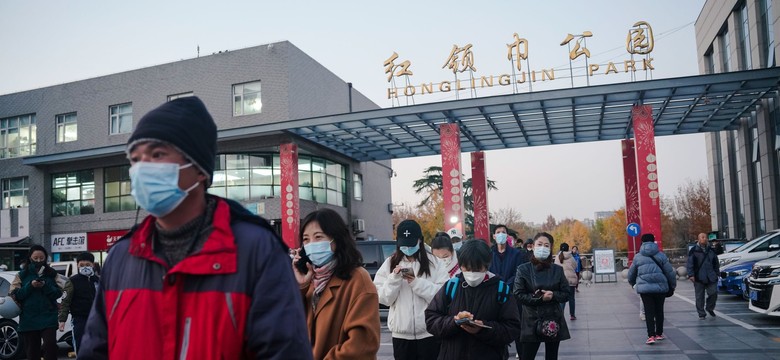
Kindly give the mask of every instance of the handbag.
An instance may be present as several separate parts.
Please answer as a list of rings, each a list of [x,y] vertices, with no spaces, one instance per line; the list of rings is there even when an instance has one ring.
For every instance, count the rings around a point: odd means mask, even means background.
[[[668,287],[668,290],[666,294],[665,292],[665,297],[670,297],[674,295],[674,289],[671,285],[668,278],[666,278]],[[654,261],[661,271],[665,278],[665,276],[663,268],[659,262],[654,257],[654,256],[649,257]]]
[[[557,305],[550,311],[550,307],[542,305],[543,306],[537,306],[537,318],[534,327],[535,334],[542,342],[549,341],[556,341],[558,338],[560,327],[561,315],[556,311],[560,309]],[[532,285],[536,292],[536,272],[533,265],[531,265],[532,277],[531,275]]]

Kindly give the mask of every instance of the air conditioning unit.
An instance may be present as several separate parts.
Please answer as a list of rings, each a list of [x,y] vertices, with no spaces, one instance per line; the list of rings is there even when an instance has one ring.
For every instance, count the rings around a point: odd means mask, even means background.
[[[354,219],[353,222],[353,229],[355,233],[365,232],[365,220],[363,219]]]

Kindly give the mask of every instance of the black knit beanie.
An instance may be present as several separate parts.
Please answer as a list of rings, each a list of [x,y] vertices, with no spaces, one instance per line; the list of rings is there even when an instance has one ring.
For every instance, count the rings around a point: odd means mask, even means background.
[[[192,96],[177,99],[167,102],[152,110],[141,118],[128,141],[127,151],[128,155],[136,144],[147,141],[161,141],[172,145],[179,149],[196,167],[209,177],[209,186],[212,180],[215,166],[217,135],[217,128],[211,116],[203,103],[199,98]]]
[[[641,236],[641,240],[643,243],[646,242],[655,242],[655,238],[653,234],[651,233],[646,233]]]

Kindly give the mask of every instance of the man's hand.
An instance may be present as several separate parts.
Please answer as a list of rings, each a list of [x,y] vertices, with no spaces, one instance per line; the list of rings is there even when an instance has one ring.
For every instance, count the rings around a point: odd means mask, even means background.
[[[43,281],[33,280],[31,283],[32,286],[36,288],[41,288],[44,284],[44,282]]]
[[[691,282],[695,282],[695,280],[694,276],[689,276],[688,278]]]
[[[553,298],[553,291],[545,290],[543,290],[543,295],[542,297],[543,301],[551,301]]]
[[[59,322],[59,331],[64,331],[65,326],[65,322]]]

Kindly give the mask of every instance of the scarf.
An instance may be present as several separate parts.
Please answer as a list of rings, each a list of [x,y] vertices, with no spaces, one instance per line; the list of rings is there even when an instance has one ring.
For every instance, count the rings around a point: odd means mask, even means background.
[[[336,259],[321,267],[316,267],[312,270],[314,271],[313,276],[312,282],[314,286],[314,290],[312,300],[312,310],[315,310],[319,301],[320,297],[326,286],[333,274],[336,264]]]

